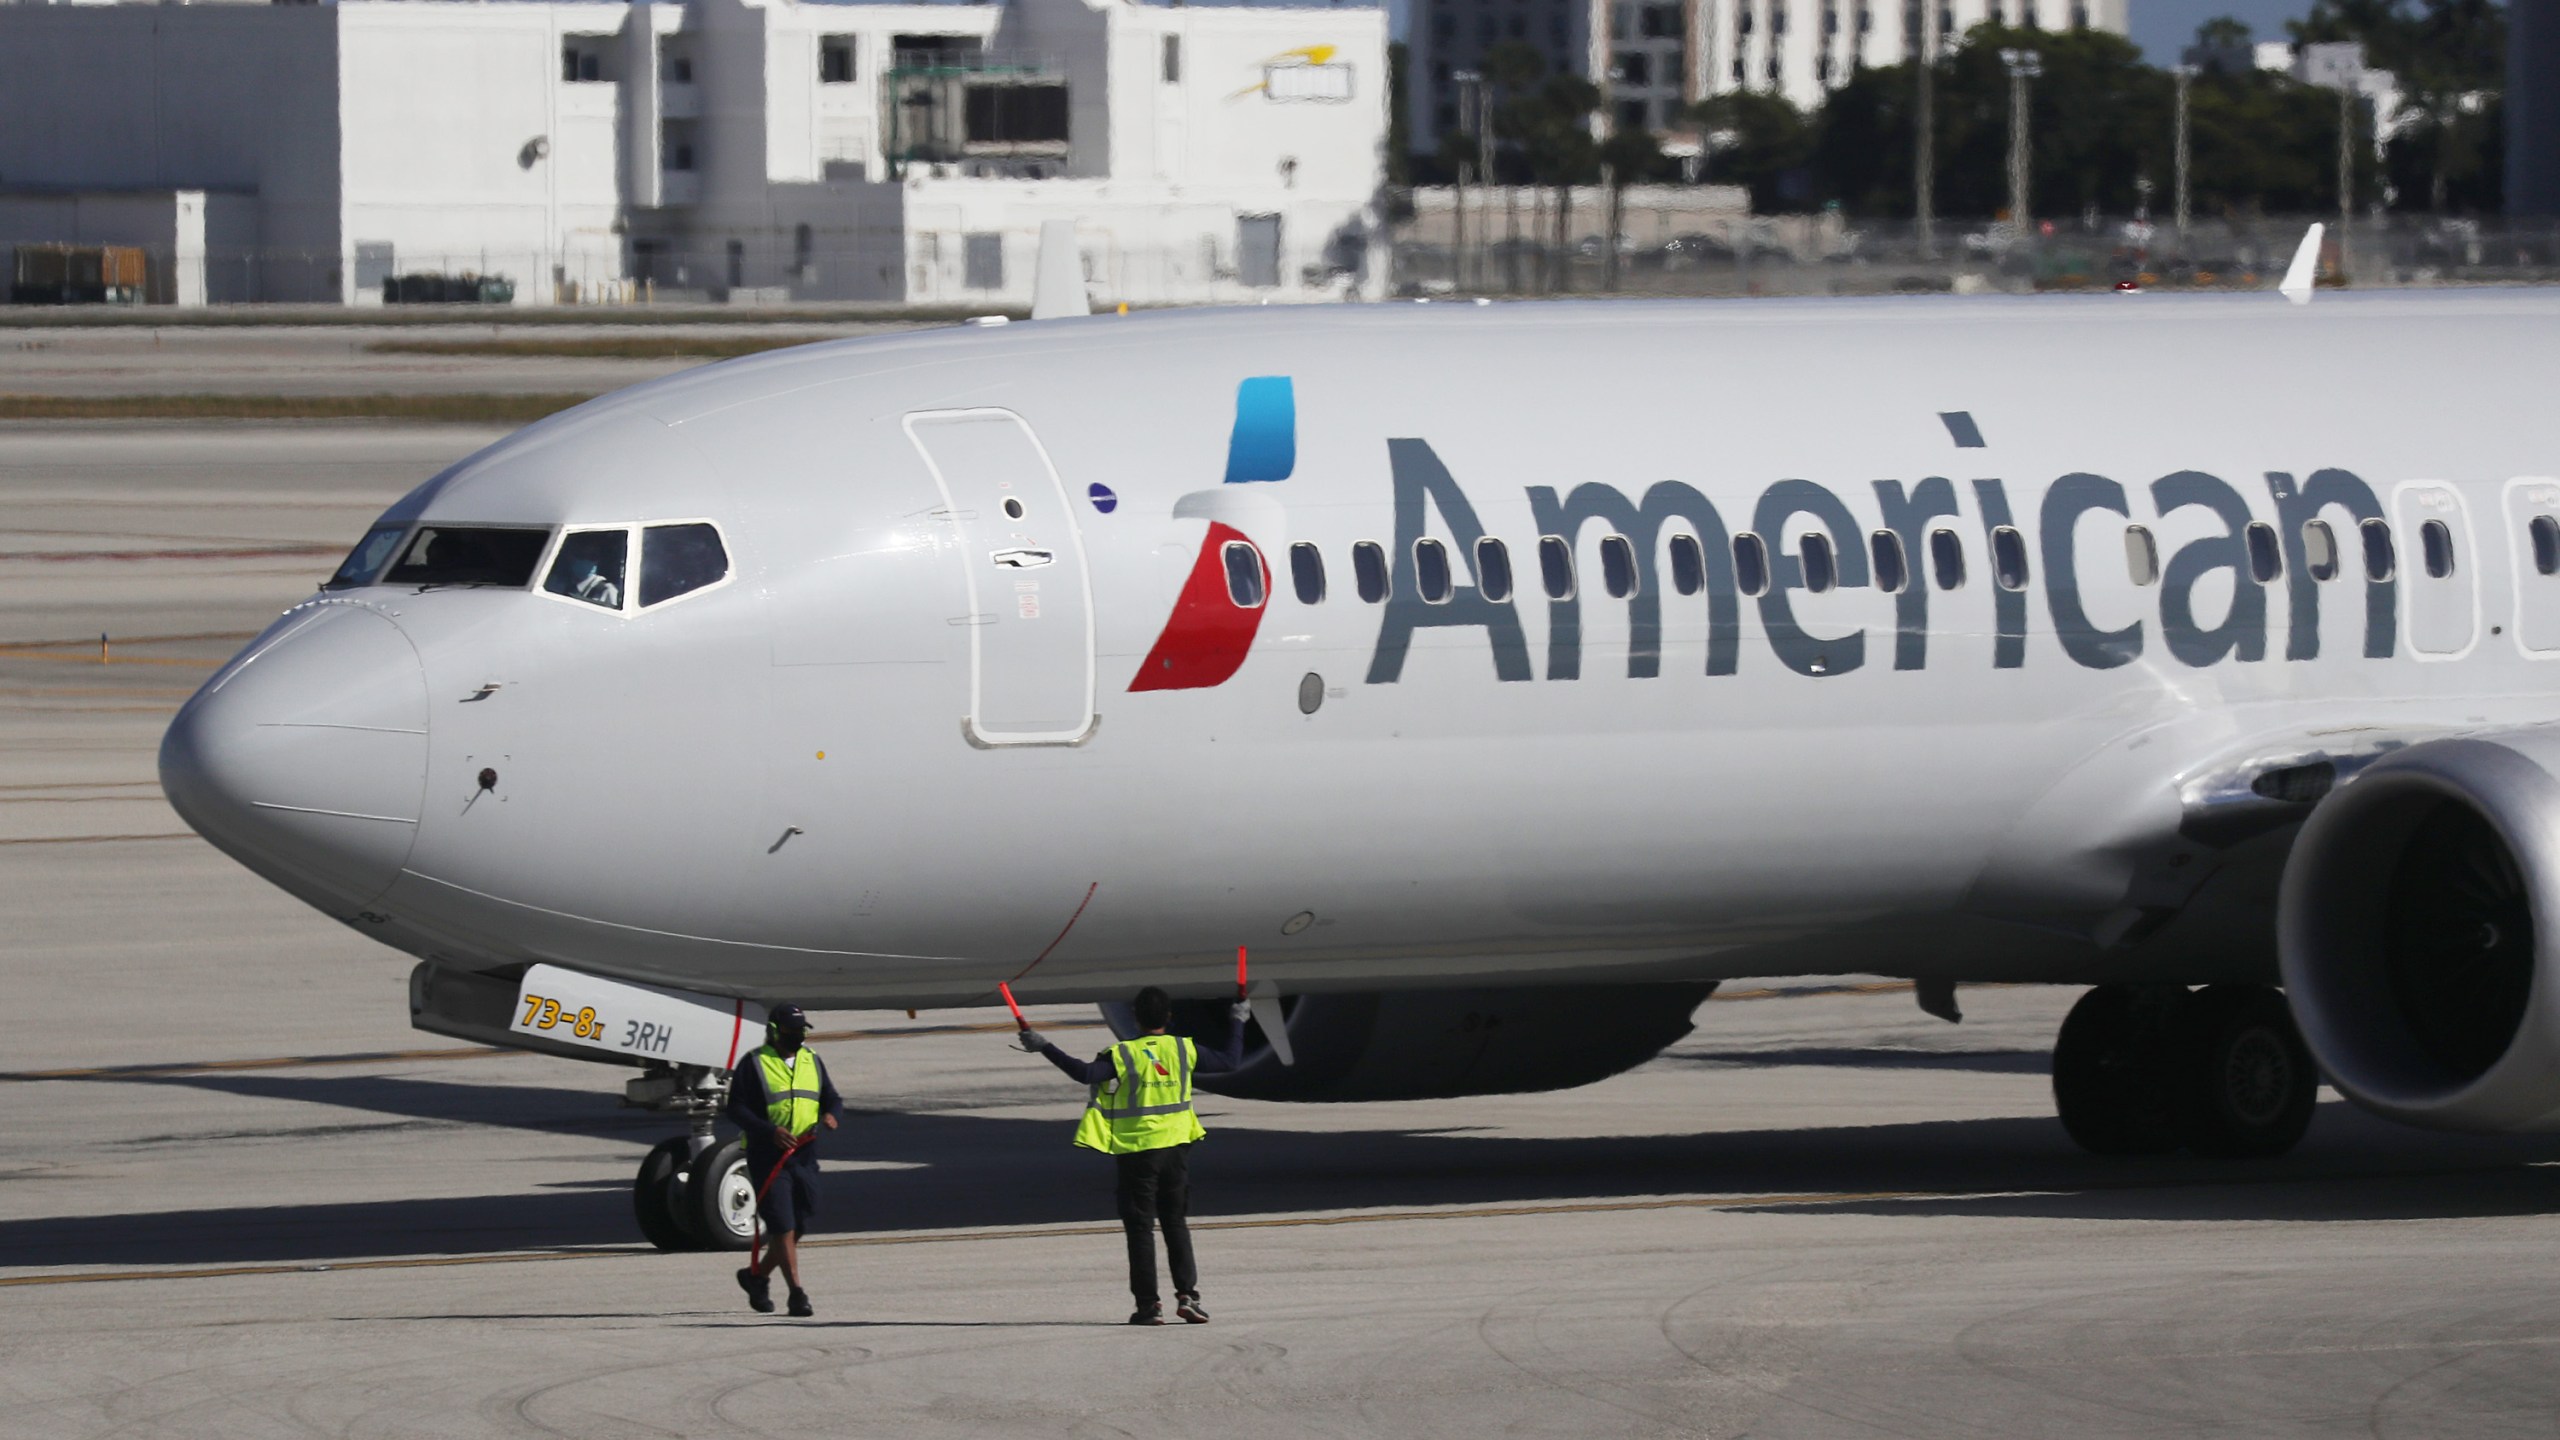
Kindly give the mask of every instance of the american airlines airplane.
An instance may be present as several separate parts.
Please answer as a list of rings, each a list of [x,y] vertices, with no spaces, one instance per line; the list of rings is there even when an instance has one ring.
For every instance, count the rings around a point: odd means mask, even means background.
[[[2058,1036],[2054,1092],[2069,1133],[2101,1153],[2277,1154],[2302,1135],[2322,1072],[2358,1104],[2410,1124],[2489,1131],[2560,1127],[2560,988],[2551,984],[2560,876],[2560,296],[2265,297],[1375,306],[1049,320],[831,343],[716,365],[605,397],[528,428],[428,481],[380,517],[336,574],[203,685],[164,740],[162,783],[185,820],[251,870],[361,932],[415,955],[413,1019],[429,1031],[637,1067],[628,1098],[689,1118],[634,1181],[639,1223],[662,1246],[743,1246],[752,1196],[710,1117],[769,1000],[851,1009],[986,1006],[1007,981],[1027,1000],[1115,1003],[1146,982],[1190,998],[1181,1025],[1221,1019],[1237,945],[1252,949],[1256,1022],[1228,1094],[1314,1102],[1573,1087],[1637,1066],[1679,1036],[1721,978],[1893,974],[1949,1019],[1962,981],[2090,986]]]

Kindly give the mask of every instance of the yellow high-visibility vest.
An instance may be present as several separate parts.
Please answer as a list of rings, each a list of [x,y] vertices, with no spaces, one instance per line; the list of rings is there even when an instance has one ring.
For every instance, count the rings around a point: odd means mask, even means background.
[[[818,1061],[811,1049],[804,1045],[787,1062],[768,1044],[753,1052],[764,1085],[768,1119],[790,1136],[806,1135],[817,1125],[820,1113],[821,1079]]]
[[[1197,1058],[1196,1045],[1186,1037],[1148,1035],[1121,1042],[1110,1050],[1116,1075],[1092,1088],[1073,1143],[1114,1156],[1193,1142],[1206,1135],[1193,1107],[1193,1076]]]

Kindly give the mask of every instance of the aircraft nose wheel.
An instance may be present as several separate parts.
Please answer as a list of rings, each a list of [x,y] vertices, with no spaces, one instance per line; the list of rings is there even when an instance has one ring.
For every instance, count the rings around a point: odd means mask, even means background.
[[[635,1217],[643,1236],[660,1251],[678,1251],[698,1248],[677,1217],[678,1174],[686,1168],[690,1146],[687,1137],[676,1137],[661,1143],[650,1151],[635,1176],[632,1193]]]
[[[2259,985],[2214,985],[2192,994],[2182,987],[2113,985],[2093,988],[2071,1009],[2053,1053],[2053,1085],[2061,1123],[2082,1148],[2101,1155],[2159,1154],[2182,1147],[2204,1157],[2231,1158],[2274,1156],[2290,1150],[2307,1130],[2317,1099],[2318,1072],[2279,992]]]
[[[741,1141],[732,1139],[711,1150],[692,1170],[686,1207],[680,1216],[702,1249],[737,1251],[748,1250],[754,1234],[756,1194]]]

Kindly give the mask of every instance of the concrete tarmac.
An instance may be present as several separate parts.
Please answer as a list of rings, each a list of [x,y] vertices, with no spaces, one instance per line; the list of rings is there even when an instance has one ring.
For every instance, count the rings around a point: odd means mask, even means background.
[[[245,394],[322,395],[603,392],[707,362],[700,358],[418,353],[400,347],[481,342],[550,344],[594,341],[652,344],[689,337],[833,339],[901,331],[946,321],[845,321],[807,324],[483,325],[29,328],[0,331],[0,394],[98,397],[143,394]]]
[[[864,1032],[819,1047],[857,1111],[827,1145],[825,1207],[807,1263],[820,1314],[806,1323],[749,1314],[720,1255],[659,1255],[635,1239],[627,1182],[669,1121],[616,1106],[621,1070],[460,1046],[405,1026],[405,959],[299,906],[183,833],[150,784],[158,728],[193,682],[323,574],[381,504],[486,438],[452,428],[122,426],[0,431],[0,1010],[0,1437],[173,1436],[1760,1436],[2551,1435],[2560,1416],[2560,1139],[2489,1140],[2405,1131],[2329,1100],[2300,1151],[2280,1161],[2098,1160],[2078,1154],[2051,1117],[2046,1054],[2071,990],[1967,989],[1960,1027],[1921,1016],[1906,989],[1781,980],[1728,988],[1664,1057],[1604,1084],[1547,1095],[1314,1108],[1209,1099],[1194,1177],[1208,1326],[1130,1330],[1107,1165],[1067,1145],[1081,1091],[1008,1044],[996,1014],[821,1015],[821,1026]],[[1058,1009],[1040,1019],[1070,1049],[1099,1041],[1089,1015]],[[81,649],[100,628],[135,639],[103,665]]]

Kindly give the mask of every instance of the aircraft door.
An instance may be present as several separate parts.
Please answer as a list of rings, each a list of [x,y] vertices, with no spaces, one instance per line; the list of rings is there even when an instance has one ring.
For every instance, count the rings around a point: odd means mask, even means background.
[[[2513,620],[2516,643],[2523,652],[2538,658],[2560,658],[2560,482],[2547,477],[2511,481],[2505,492],[2505,514],[2516,594]]]
[[[1090,586],[1075,514],[1047,454],[1020,416],[1000,408],[911,413],[903,423],[935,479],[956,534],[970,600],[971,696],[968,725],[971,738],[987,745],[1075,743],[1086,736],[1094,723],[1094,642]]]
[[[2451,658],[2468,652],[2476,639],[2478,564],[2460,497],[2448,485],[2415,483],[2400,487],[2395,496],[2401,550],[2398,566],[2402,593],[2406,595],[2410,647],[2421,657]]]

